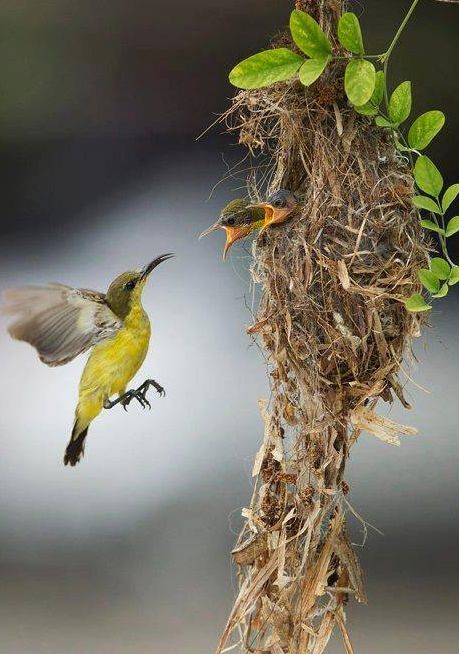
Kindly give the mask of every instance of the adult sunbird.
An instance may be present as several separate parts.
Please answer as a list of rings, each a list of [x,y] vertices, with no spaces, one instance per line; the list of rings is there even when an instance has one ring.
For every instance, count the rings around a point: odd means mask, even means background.
[[[282,223],[288,219],[299,204],[297,197],[290,190],[280,189],[268,197],[265,202],[251,204],[245,199],[236,199],[230,202],[222,211],[218,221],[201,233],[200,238],[220,228],[224,229],[226,233],[226,242],[224,247],[223,258],[225,258],[228,251],[235,242],[248,236],[256,231],[262,232],[271,225]]]
[[[145,284],[151,272],[160,264],[175,255],[169,253],[158,256],[141,270],[125,272],[112,282],[106,294],[84,289],[78,289],[59,284],[50,284],[46,286],[32,286],[8,290],[3,294],[6,304],[1,313],[17,315],[17,320],[7,329],[13,338],[29,343],[35,347],[42,362],[50,366],[59,366],[71,361],[78,355],[92,348],[81,378],[79,388],[79,397],[72,434],[64,455],[64,464],[76,465],[84,455],[85,441],[91,422],[105,409],[109,409],[119,403],[126,409],[134,397],[144,408],[151,405],[145,396],[149,387],[153,386],[161,396],[165,394],[163,387],[152,379],[147,379],[139,388],[126,391],[126,387],[142,365],[148,350],[151,332],[149,318],[142,306],[141,299]],[[109,400],[113,395],[118,395],[117,399]]]

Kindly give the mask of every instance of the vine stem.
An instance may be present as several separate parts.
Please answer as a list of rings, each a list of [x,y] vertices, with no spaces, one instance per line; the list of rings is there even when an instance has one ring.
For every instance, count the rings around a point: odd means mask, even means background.
[[[391,55],[397,43],[419,2],[421,0],[414,0],[403,21],[402,22],[386,52],[383,57],[383,67],[385,79],[385,85],[384,89],[386,106],[388,106],[389,102],[387,87],[387,80],[388,66]]]
[[[375,59],[381,61],[382,61],[383,57],[384,57],[385,53],[381,54],[370,55],[366,54],[364,56],[365,59]],[[336,60],[343,60],[348,61],[350,60],[349,56],[337,56],[333,55],[333,59]],[[361,57],[359,56],[351,56],[351,59],[361,59]]]

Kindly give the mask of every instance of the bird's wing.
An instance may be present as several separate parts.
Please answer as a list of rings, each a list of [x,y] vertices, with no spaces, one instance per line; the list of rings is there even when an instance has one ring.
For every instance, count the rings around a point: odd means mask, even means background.
[[[5,304],[1,309],[2,313],[18,316],[8,330],[13,338],[27,342],[37,349],[40,359],[49,366],[56,366],[65,364],[100,341],[113,335],[122,327],[122,322],[107,305],[103,294],[84,289],[76,289],[58,284],[52,284],[45,286],[29,286],[5,291],[3,297]]]

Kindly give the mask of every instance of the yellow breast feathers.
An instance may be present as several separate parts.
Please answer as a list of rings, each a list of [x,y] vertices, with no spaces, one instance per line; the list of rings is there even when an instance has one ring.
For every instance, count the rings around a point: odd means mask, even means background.
[[[103,406],[104,400],[115,394],[123,393],[128,383],[135,375],[143,363],[148,350],[151,331],[148,317],[141,306],[134,307],[124,321],[124,325],[113,337],[102,342],[94,347],[89,358],[80,382],[80,402],[82,395],[96,395],[99,403]]]

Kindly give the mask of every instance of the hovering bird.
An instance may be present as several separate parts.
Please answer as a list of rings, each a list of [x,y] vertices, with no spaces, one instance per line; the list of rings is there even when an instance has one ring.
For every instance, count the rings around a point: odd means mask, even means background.
[[[151,406],[145,395],[152,385],[162,397],[165,393],[163,387],[152,379],[147,379],[139,388],[126,391],[126,387],[142,365],[148,350],[151,332],[149,319],[142,306],[141,299],[145,284],[150,274],[158,265],[175,255],[168,253],[157,257],[142,269],[123,273],[112,282],[106,294],[84,289],[78,289],[59,284],[50,284],[46,286],[32,286],[7,290],[4,295],[6,303],[1,313],[16,315],[18,319],[7,329],[13,338],[30,343],[37,351],[42,362],[50,366],[58,366],[67,363],[80,354],[92,348],[81,378],[79,388],[79,397],[72,434],[64,455],[64,464],[76,465],[84,454],[85,441],[90,424],[103,410],[121,404],[125,409],[134,398],[144,407]],[[113,400],[109,399],[115,395],[119,396]]]
[[[222,211],[219,220],[201,234],[199,239],[220,228],[226,230],[226,241],[223,255],[224,259],[228,251],[235,242],[258,230],[262,232],[271,225],[282,223],[288,219],[299,203],[295,195],[288,190],[280,189],[269,196],[265,202],[250,204],[246,199],[236,199],[230,202]]]

